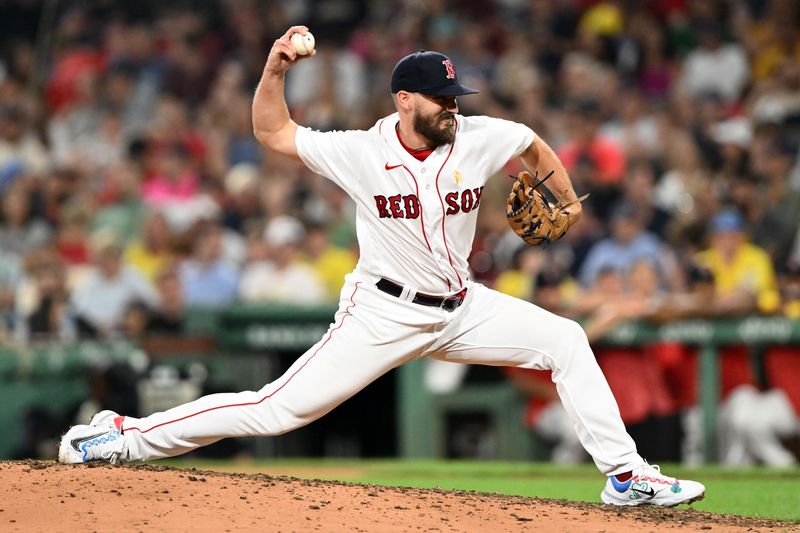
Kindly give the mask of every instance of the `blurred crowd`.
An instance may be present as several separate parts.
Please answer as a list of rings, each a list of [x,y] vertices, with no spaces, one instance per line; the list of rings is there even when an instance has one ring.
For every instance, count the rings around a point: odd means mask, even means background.
[[[306,22],[320,43],[316,59],[298,64],[287,79],[287,100],[297,122],[321,129],[366,128],[392,110],[387,81],[393,64],[406,53],[427,47],[451,54],[464,80],[482,91],[459,102],[464,114],[490,114],[527,123],[559,152],[579,192],[591,192],[584,220],[561,242],[543,249],[523,248],[506,227],[501,206],[509,183],[501,177],[490,182],[471,263],[476,279],[522,298],[533,298],[565,315],[589,317],[590,335],[598,336],[622,319],[758,313],[800,315],[800,170],[797,159],[800,124],[800,39],[797,3],[785,0],[761,2],[655,0],[647,2],[564,0],[372,2],[362,0],[303,2],[203,1],[114,3],[99,0],[72,3],[43,18],[39,2],[4,2],[0,72],[0,265],[0,308],[4,338],[107,336],[176,330],[187,306],[224,306],[237,302],[336,303],[342,277],[357,261],[352,202],[335,186],[290,161],[264,152],[251,133],[251,97],[272,40],[293,23]]]
[[[320,129],[366,128],[392,109],[387,87],[391,66],[403,54],[426,47],[451,54],[463,78],[483,91],[460,102],[463,113],[506,117],[528,124],[559,151],[579,192],[592,192],[584,219],[563,242],[544,249],[523,249],[506,228],[501,212],[507,182],[496,178],[487,196],[472,260],[474,278],[522,298],[532,298],[535,288],[557,287],[539,301],[563,314],[590,316],[590,332],[598,336],[621,319],[762,312],[800,315],[800,232],[800,168],[797,164],[800,116],[800,43],[797,4],[784,0],[760,2],[654,0],[647,2],[596,1],[346,2],[79,2],[43,18],[38,2],[4,2],[0,72],[0,265],[0,308],[4,338],[103,336],[178,328],[185,306],[223,306],[239,301],[335,302],[341,278],[356,262],[352,203],[334,186],[293,163],[265,153],[251,134],[250,99],[272,40],[292,23],[307,22],[321,43],[316,59],[298,64],[287,80],[287,98],[296,121]]]
[[[305,23],[317,37],[317,55],[289,72],[285,95],[296,122],[322,130],[366,128],[394,109],[388,93],[391,68],[400,57],[420,49],[437,49],[452,57],[463,82],[482,91],[459,100],[462,114],[486,114],[526,123],[555,148],[570,173],[578,194],[591,193],[581,222],[561,241],[542,248],[523,247],[502,216],[509,184],[503,175],[487,184],[471,263],[474,279],[567,316],[584,320],[590,339],[599,339],[621,321],[730,316],[759,313],[800,318],[800,4],[792,0],[407,0],[393,3],[383,0],[203,0],[115,2],[100,0],[50,4],[25,0],[7,0],[0,13],[0,343],[41,339],[107,338],[181,332],[186,308],[263,302],[336,303],[342,278],[357,262],[353,203],[334,185],[293,162],[263,151],[251,132],[251,99],[272,42],[292,24]],[[512,161],[503,174],[520,170]]]

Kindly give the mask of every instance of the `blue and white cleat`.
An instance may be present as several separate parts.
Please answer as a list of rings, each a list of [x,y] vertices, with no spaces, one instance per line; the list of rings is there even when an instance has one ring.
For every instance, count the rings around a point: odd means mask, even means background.
[[[705,487],[700,483],[689,480],[679,480],[663,475],[658,465],[646,464],[633,470],[631,478],[621,482],[614,476],[609,476],[605,487],[601,494],[601,499],[605,504],[629,506],[642,505],[654,505],[670,507],[685,503],[689,504],[704,499]]]
[[[115,421],[122,418],[112,411],[102,411],[93,417],[90,425],[75,425],[61,439],[59,449],[58,462],[65,464],[73,464],[99,460],[115,463],[120,459],[125,460],[128,454],[126,438]]]

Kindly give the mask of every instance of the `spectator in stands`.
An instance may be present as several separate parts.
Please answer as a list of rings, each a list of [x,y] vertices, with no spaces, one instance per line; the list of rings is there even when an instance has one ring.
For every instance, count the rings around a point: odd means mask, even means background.
[[[25,329],[25,339],[38,340],[52,339],[65,340],[72,340],[75,334],[74,325],[69,314],[69,291],[67,286],[66,271],[64,263],[54,258],[52,260],[38,265],[34,273],[38,300],[37,304],[28,316],[20,318],[20,327]]]
[[[635,160],[631,164],[623,182],[623,201],[635,205],[641,210],[646,230],[661,239],[665,239],[670,220],[670,213],[655,204],[655,194],[654,190],[655,180],[653,165],[647,160]]]
[[[147,332],[150,314],[150,311],[147,305],[139,301],[135,301],[130,303],[124,311],[120,330],[122,335],[127,339],[138,342],[142,340]]]
[[[592,286],[601,271],[611,268],[623,273],[629,270],[637,260],[650,259],[657,266],[662,284],[667,287],[674,268],[669,251],[657,237],[645,230],[642,210],[634,204],[626,203],[617,206],[612,216],[611,225],[611,236],[596,243],[584,261],[580,275],[580,282],[586,287]]]
[[[51,230],[48,224],[32,212],[31,197],[27,184],[22,182],[16,182],[3,193],[0,205],[0,249],[9,253],[24,254],[49,242],[51,235]]]
[[[166,334],[178,334],[183,332],[186,308],[186,303],[180,279],[176,268],[166,268],[157,275],[156,286],[159,296],[160,304],[154,309],[150,310],[146,329],[147,333]]]
[[[155,171],[152,176],[148,177],[142,185],[142,195],[149,204],[156,206],[168,206],[177,205],[188,202],[198,194],[199,178],[192,168],[190,156],[186,147],[178,142],[167,147],[155,157]]]
[[[510,267],[502,271],[495,281],[495,289],[499,291],[521,299],[530,301],[533,296],[534,283],[546,260],[546,253],[541,249],[523,245],[515,249],[511,262]]]
[[[21,258],[16,254],[8,253],[0,248],[0,346],[11,339],[11,332],[14,326],[15,292],[23,277],[23,270]]]
[[[797,144],[784,140],[772,143],[766,150],[763,179],[755,186],[761,189],[761,194],[754,194],[748,198],[751,204],[755,204],[759,207],[752,210],[756,213],[751,236],[772,258],[776,264],[785,264],[789,259],[793,239],[797,230],[800,213],[800,167],[796,167],[798,156]]]
[[[200,165],[199,160],[206,155],[206,147],[205,140],[198,140],[196,146],[191,144],[191,137],[187,140],[171,138],[174,132],[159,132],[167,137],[151,143],[153,169],[141,185],[142,195],[148,205],[158,208],[163,212],[173,230],[180,232],[186,230],[199,221],[210,217],[217,218],[220,213],[220,206],[211,193],[213,189],[201,187],[201,178],[197,170]],[[181,116],[186,110],[174,113]],[[179,122],[185,120],[175,118]],[[171,105],[165,109],[172,109]]]
[[[224,184],[228,199],[223,216],[223,225],[232,230],[244,234],[246,223],[263,217],[263,212],[260,201],[260,192],[261,186],[258,166],[248,163],[239,163],[231,168],[224,177]]]
[[[759,81],[772,77],[782,65],[800,60],[800,34],[797,33],[797,26],[786,21],[796,21],[798,16],[798,6],[796,2],[784,0],[774,0],[765,4],[766,13],[758,20],[749,20],[749,24],[741,28],[737,35],[752,54],[752,73],[754,80]]]
[[[218,307],[228,305],[236,300],[239,280],[239,271],[235,265],[225,260],[222,255],[222,247],[223,233],[222,228],[217,223],[211,222],[201,227],[193,246],[193,255],[180,265],[180,278],[187,305],[202,307]]]
[[[654,204],[669,212],[675,217],[692,221],[703,216],[702,212],[709,204],[713,192],[710,185],[711,180],[697,145],[689,133],[676,128],[670,132],[670,140],[666,148],[666,171],[660,177],[654,191]]]
[[[286,216],[278,216],[269,221],[264,231],[264,238],[269,248],[269,260],[249,264],[243,272],[239,292],[242,300],[246,302],[277,302],[303,304],[316,304],[325,301],[325,289],[315,272],[309,265],[301,261],[299,256],[305,237],[304,225],[294,217]]]
[[[622,275],[624,279],[624,290],[616,295],[607,293],[607,297],[588,318],[584,328],[590,341],[598,340],[622,322],[647,318],[663,303],[664,294],[660,281],[660,277],[657,266],[649,259],[639,259]]]
[[[592,285],[588,287],[582,287],[582,290],[569,308],[569,316],[577,318],[584,318],[595,312],[608,302],[617,301],[625,293],[625,285],[622,271],[610,266],[606,266],[599,270]]]
[[[103,172],[104,189],[100,192],[98,200],[100,206],[94,214],[90,223],[90,228],[93,233],[100,232],[111,232],[119,236],[122,242],[127,242],[139,234],[140,230],[139,223],[144,217],[146,207],[140,193],[143,171],[137,163],[126,158]]]
[[[345,276],[355,268],[357,261],[357,256],[350,250],[337,246],[330,242],[327,226],[319,224],[308,225],[305,241],[305,250],[308,260],[325,292],[324,300],[333,303],[338,302],[341,288]]]
[[[608,213],[621,185],[626,169],[626,159],[623,146],[613,139],[600,134],[601,118],[601,108],[598,100],[581,100],[574,103],[569,111],[571,141],[558,148],[557,154],[575,182],[592,194],[589,202],[601,219]]]
[[[62,216],[56,231],[56,235],[54,244],[60,256],[66,264],[80,268],[90,263],[89,235],[89,211],[77,198],[64,206],[61,211]]]
[[[697,38],[700,46],[691,51],[684,60],[681,85],[695,96],[712,93],[720,96],[728,102],[739,99],[749,80],[749,69],[746,52],[739,43],[723,43],[723,29],[719,21],[706,19],[697,22],[694,28],[694,34]]]
[[[124,258],[125,262],[151,281],[155,281],[158,276],[173,261],[172,234],[165,216],[156,209],[152,209],[146,214],[142,224],[141,236],[129,243],[125,249]]]
[[[741,314],[757,311],[764,313],[775,313],[781,303],[771,258],[763,249],[749,242],[745,234],[744,220],[737,211],[729,209],[716,215],[711,221],[711,247],[698,254],[697,261],[713,272],[717,294],[717,312],[721,314]]]
[[[628,159],[645,159],[655,156],[662,147],[656,118],[653,113],[648,111],[647,103],[642,94],[636,89],[630,89],[623,94],[619,95],[621,109],[618,116],[608,121],[600,128],[599,136],[614,141],[623,148]]]
[[[185,303],[179,277],[175,269],[167,267],[158,274],[156,283],[159,299],[157,306],[151,307],[140,301],[133,301],[125,311],[122,329],[125,337],[132,340],[143,341],[147,335],[164,336],[178,336],[184,331]]]
[[[109,338],[119,334],[125,311],[133,302],[140,301],[153,308],[158,302],[158,295],[148,280],[136,271],[123,264],[121,244],[115,235],[107,233],[93,235],[92,245],[93,267],[73,292],[71,302],[77,322],[78,331],[81,336]]]
[[[0,106],[0,191],[4,190],[10,183],[16,173],[42,175],[47,167],[48,163],[48,154],[43,144],[32,130],[28,115],[20,104]]]

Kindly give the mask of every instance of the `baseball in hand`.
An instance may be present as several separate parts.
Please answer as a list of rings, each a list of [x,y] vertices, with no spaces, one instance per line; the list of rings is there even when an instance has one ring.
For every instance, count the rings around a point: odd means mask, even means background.
[[[298,55],[302,55],[304,56],[310,54],[314,50],[315,44],[314,36],[309,32],[304,35],[295,32],[291,37],[291,42]]]

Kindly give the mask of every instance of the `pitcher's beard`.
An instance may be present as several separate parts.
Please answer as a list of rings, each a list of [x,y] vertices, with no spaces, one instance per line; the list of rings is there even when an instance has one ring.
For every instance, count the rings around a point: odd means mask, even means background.
[[[455,125],[454,114],[445,112],[433,117],[427,117],[415,112],[413,120],[413,127],[416,132],[427,139],[430,143],[428,147],[432,149],[436,149],[440,146],[453,143],[455,139]],[[449,122],[449,125],[442,127],[442,122]]]

